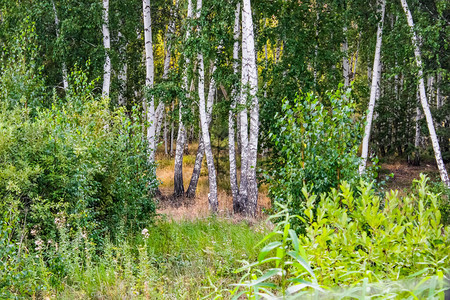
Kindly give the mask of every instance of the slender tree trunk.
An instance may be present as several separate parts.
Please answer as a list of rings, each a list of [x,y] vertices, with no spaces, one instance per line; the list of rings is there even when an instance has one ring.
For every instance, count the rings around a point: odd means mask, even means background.
[[[197,184],[200,176],[204,153],[204,145],[202,135],[200,135],[198,147],[194,167],[189,186],[186,192],[186,197],[190,198],[194,198],[196,193]],[[210,70],[211,77],[206,107],[207,107],[207,112],[206,110],[208,127],[209,128],[212,118],[212,108],[214,100],[214,96],[216,91],[216,85],[215,80],[212,75],[216,69],[214,62],[211,67],[211,72]]]
[[[56,7],[54,1],[52,0],[52,4],[54,15],[55,20],[56,36],[58,40],[60,38],[59,23],[59,19],[57,13]],[[62,68],[63,84],[64,90],[67,90],[68,86],[68,81],[67,68],[65,63],[63,60],[62,64]]]
[[[163,120],[165,111],[165,104],[162,102],[161,101],[158,105],[157,109],[155,111],[156,126],[155,133],[155,146],[156,148],[159,142],[159,139],[161,135],[162,125]]]
[[[171,158],[173,155],[173,151],[174,147],[173,148],[174,142],[174,128],[175,126],[173,118],[174,108],[174,104],[172,101],[172,108],[171,113],[172,111],[171,125],[170,142],[170,154]]]
[[[247,90],[249,82],[248,77],[249,68],[248,59],[248,53],[247,48],[248,44],[244,40],[244,33],[242,31],[242,53],[241,76],[241,89],[239,103],[241,106],[239,114],[239,128],[241,144],[241,166],[240,181],[238,201],[236,207],[239,208],[239,213],[243,213],[246,211],[248,200],[248,162],[249,158],[248,143],[248,121],[247,98],[248,92]],[[242,30],[244,31],[244,12],[242,10]]]
[[[420,108],[418,106],[416,109],[415,128],[415,140],[414,145],[417,150],[420,146],[421,135],[420,126],[420,121],[422,117]]]
[[[237,179],[236,153],[235,146],[235,125],[234,125],[236,117],[235,115],[236,103],[238,99],[238,94],[236,86],[234,86],[231,95],[231,102],[230,106],[228,124],[229,146],[230,185],[233,201],[233,211],[237,213],[243,210],[239,205],[238,199],[239,193]],[[235,12],[234,35],[233,60],[233,71],[237,79],[239,72],[239,47],[240,25],[240,4],[238,1]]]
[[[343,71],[344,83],[344,87],[347,88],[350,86],[350,73],[351,73],[349,60],[348,55],[348,44],[347,33],[348,31],[347,26],[344,26],[343,32],[344,34],[344,40],[342,45],[343,59]]]
[[[165,114],[164,117],[164,133],[163,131],[164,139],[164,144],[165,154],[167,157],[169,153],[168,150],[168,139],[167,134],[168,136],[167,121],[167,114]]]
[[[413,44],[416,64],[418,68],[419,88],[420,95],[422,107],[426,118],[427,124],[429,130],[437,165],[439,170],[442,181],[450,188],[450,180],[444,163],[442,157],[438,140],[435,130],[431,113],[428,103],[426,93],[424,80],[423,75],[423,69],[422,62],[421,53],[419,48],[418,37],[414,29],[414,24],[413,19],[406,0],[401,0],[401,3],[406,16],[409,27],[410,27],[412,43]]]
[[[203,55],[201,51],[198,54],[198,66],[199,76],[198,83],[199,105],[199,110],[201,125],[202,136],[207,164],[208,168],[209,190],[208,199],[211,211],[215,214],[218,210],[217,183],[216,172],[214,162],[211,146],[210,136],[209,132],[206,108],[204,89],[204,66]],[[199,18],[201,13],[202,5],[202,0],[197,0],[197,18]],[[201,32],[201,28],[199,28],[199,32]]]
[[[372,81],[370,93],[370,98],[363,141],[362,146],[361,162],[359,168],[359,173],[362,174],[365,172],[368,155],[370,138],[373,117],[374,113],[374,109],[376,100],[380,74],[380,64],[381,52],[382,38],[383,26],[385,11],[385,0],[381,0],[381,19],[379,23],[378,23],[376,47],[374,60],[372,76]]]
[[[111,47],[110,44],[109,18],[109,0],[103,0],[103,22],[102,27],[103,41],[105,52],[105,58],[103,76],[103,80],[102,95],[105,97],[109,97],[111,80],[111,62],[109,52]]]
[[[176,148],[175,160],[174,179],[174,196],[179,197],[184,196],[183,173],[182,168],[183,158],[185,142],[185,128],[183,122],[182,116],[183,104],[181,100],[179,102],[179,123],[177,139]],[[186,98],[190,98],[187,73],[186,69],[190,66],[190,60],[188,56],[186,56],[185,63],[185,70],[183,76],[183,82],[184,88],[186,92]],[[192,18],[193,12],[192,1],[188,0],[188,9],[187,18],[188,20]],[[190,35],[190,28],[187,29],[186,36],[186,40],[188,40]]]
[[[176,144],[175,162],[174,173],[174,197],[180,197],[184,195],[183,172],[182,168],[183,164],[183,156],[185,140],[185,132],[183,123],[182,118],[182,105],[180,101],[179,108],[179,125]]]
[[[249,87],[248,93],[251,98],[250,119],[250,135],[248,145],[248,160],[247,164],[248,190],[248,202],[246,206],[247,214],[256,215],[258,195],[258,188],[256,174],[258,148],[259,126],[259,104],[257,95],[258,85],[258,71],[256,61],[256,56],[251,5],[250,0],[244,0],[244,3],[242,13],[242,30],[243,36],[242,40],[243,46],[243,52],[246,51],[246,56],[243,55],[242,64],[248,66],[245,75],[247,77],[243,85],[244,89],[247,84]]]
[[[152,42],[151,13],[150,0],[143,0],[144,33],[145,50],[146,74],[146,89],[152,89],[154,82],[154,63]],[[149,123],[147,129],[147,135],[149,158],[149,160],[152,164],[155,160],[156,144],[156,126],[155,105],[154,100],[152,96],[148,97],[147,95],[146,99],[147,105],[147,122]]]

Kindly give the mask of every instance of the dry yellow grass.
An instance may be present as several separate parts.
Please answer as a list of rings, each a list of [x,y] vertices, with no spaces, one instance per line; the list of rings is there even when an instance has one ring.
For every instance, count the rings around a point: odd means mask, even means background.
[[[209,192],[207,168],[205,159],[204,158],[195,198],[189,201],[180,200],[184,205],[160,205],[158,213],[164,214],[175,220],[186,219],[195,219],[205,217],[210,215],[208,199],[208,192]],[[173,194],[174,180],[174,157],[164,156],[164,149],[158,149],[156,157],[158,163],[157,172],[157,178],[161,181],[160,190],[164,196],[169,197]],[[223,217],[229,217],[233,215],[231,191],[222,188],[228,186],[229,176],[218,175],[218,189],[219,215]],[[194,165],[198,144],[194,143],[189,145],[189,155],[184,154],[183,165],[183,183],[186,190],[189,185]],[[262,208],[270,208],[271,202],[267,195],[267,187],[262,186],[260,190],[258,202],[258,215],[262,217]]]

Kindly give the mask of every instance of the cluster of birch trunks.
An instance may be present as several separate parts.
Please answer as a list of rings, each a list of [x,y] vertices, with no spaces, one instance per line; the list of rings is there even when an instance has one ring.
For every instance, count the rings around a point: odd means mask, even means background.
[[[240,85],[234,85],[228,91],[221,83],[217,83],[213,76],[217,68],[217,61],[209,58],[205,60],[203,50],[199,49],[196,54],[184,57],[185,68],[182,78],[182,87],[185,93],[186,102],[178,101],[178,126],[171,125],[171,140],[175,135],[174,128],[178,129],[176,136],[174,179],[174,197],[194,197],[200,173],[202,162],[205,156],[208,170],[209,191],[208,198],[211,211],[215,213],[218,209],[217,177],[211,142],[210,126],[215,95],[220,91],[230,103],[228,118],[228,135],[230,184],[234,211],[251,215],[257,213],[258,197],[257,168],[259,127],[260,123],[259,116],[258,87],[265,86],[258,71],[257,51],[255,47],[255,25],[253,21],[252,4],[250,0],[237,1],[235,9],[233,31],[233,72],[240,80]],[[445,167],[428,102],[424,78],[420,39],[414,25],[414,21],[406,0],[396,0],[401,2],[410,31],[411,43],[414,49],[414,57],[418,72],[418,94],[427,125],[438,168],[443,182],[450,187],[450,181]],[[378,0],[379,17],[376,38],[376,44],[371,75],[370,96],[366,119],[359,172],[364,174],[369,156],[369,145],[375,108],[379,94],[381,70],[381,53],[383,38],[383,25],[385,21],[386,0]],[[162,129],[167,140],[167,113],[174,110],[174,102],[170,105],[160,102],[150,93],[144,93],[143,105],[147,123],[146,134],[148,142],[148,160],[155,163],[155,152]],[[187,130],[183,120],[184,103],[198,103],[200,126],[199,142],[193,174],[188,188],[185,192],[183,181],[183,157],[187,134]],[[151,0],[142,0],[144,50],[145,74],[145,85],[147,89],[153,88],[155,83],[155,65],[152,22]],[[111,37],[109,26],[109,0],[102,0],[103,6],[102,33],[105,52],[102,92],[104,97],[110,97],[112,70],[110,55]],[[207,9],[203,7],[202,0],[193,1],[187,0],[187,13],[185,20],[188,27],[181,40],[187,41],[202,31],[202,23],[195,23]],[[170,69],[174,64],[174,55],[169,41],[175,37],[177,28],[174,17],[169,20],[164,45],[163,79],[167,78]],[[345,87],[349,87],[354,79],[352,70],[356,68],[357,58],[350,60],[348,55],[344,55],[342,63],[342,73]],[[124,63],[117,75],[122,83],[126,82],[128,64]],[[52,0],[56,32],[58,38],[60,22],[54,2]],[[68,84],[66,64],[62,64],[63,85],[66,89]],[[126,105],[127,99],[123,93],[119,93],[118,105]],[[195,68],[197,76],[188,76],[187,67]],[[344,40],[341,47],[343,53],[348,52],[348,41]],[[240,154],[240,175],[238,180],[236,159]],[[173,146],[168,149],[166,140],[165,152],[173,152]],[[279,46],[276,58],[283,55]],[[220,52],[224,46],[220,44],[216,47]],[[240,152],[236,150],[235,143],[239,143]],[[314,71],[315,81],[318,74]],[[205,79],[205,73],[211,77]],[[267,60],[267,44],[265,50]],[[171,17],[176,13],[170,12]],[[179,1],[175,1],[176,8]],[[123,36],[119,30],[118,35]]]

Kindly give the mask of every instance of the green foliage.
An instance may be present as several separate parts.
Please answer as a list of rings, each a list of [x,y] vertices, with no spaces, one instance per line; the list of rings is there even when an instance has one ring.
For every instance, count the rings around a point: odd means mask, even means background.
[[[302,189],[306,186],[310,186],[315,193],[327,192],[332,188],[338,187],[339,183],[344,180],[354,182],[359,178],[358,171],[359,159],[357,155],[358,147],[362,137],[361,130],[362,126],[355,117],[355,104],[350,97],[349,93],[344,94],[339,90],[334,93],[328,92],[326,98],[320,99],[312,93],[299,95],[294,101],[284,100],[282,112],[276,115],[277,122],[274,130],[270,135],[275,146],[273,150],[274,156],[269,164],[270,171],[265,175],[270,185],[270,195],[273,200],[283,203],[290,199],[290,209],[296,214],[300,214],[304,206],[304,199]]]
[[[370,283],[382,280],[398,280],[419,272],[421,276],[431,275],[450,268],[448,257],[448,248],[450,244],[450,228],[442,226],[438,195],[431,193],[427,184],[428,179],[422,175],[421,180],[415,182],[413,193],[401,198],[396,191],[387,192],[383,198],[376,195],[372,184],[361,183],[356,193],[348,183],[343,183],[338,190],[333,190],[327,195],[316,196],[310,194],[304,189],[303,191],[307,200],[307,208],[305,212],[306,234],[300,237],[301,243],[308,252],[309,257],[318,275],[318,279],[321,284],[329,285],[338,282],[342,284],[351,283],[368,277]]]
[[[100,243],[105,234],[114,235],[120,227],[127,230],[148,224],[155,209],[152,193],[157,185],[154,166],[148,162],[145,138],[136,111],[129,118],[123,110],[110,111],[107,99],[97,100],[91,94],[93,86],[81,72],[75,70],[71,79],[72,85],[67,94],[67,103],[59,104],[55,101],[51,109],[38,110],[35,117],[31,116],[25,108],[3,109],[0,115],[1,132],[0,145],[0,196],[6,200],[10,197],[20,199],[20,209],[28,212],[27,227],[31,228],[35,226],[40,235],[52,238],[56,237],[55,217],[59,213],[67,217],[68,225],[74,233],[79,229],[95,232],[95,242]]]
[[[36,44],[37,37],[34,23],[27,17],[22,20],[20,30],[13,37],[9,44],[3,45],[2,54],[0,57],[0,100],[7,103],[11,106],[20,105],[33,109],[37,106],[42,105],[45,88],[43,79],[40,75],[42,68],[36,64],[36,58],[39,50]]]
[[[305,249],[300,247],[299,240],[296,232],[291,227],[291,220],[299,216],[291,216],[287,205],[276,203],[280,209],[280,211],[268,219],[282,219],[277,224],[273,231],[264,238],[258,245],[270,240],[274,240],[266,245],[260,250],[257,262],[251,263],[244,261],[244,266],[236,270],[237,273],[246,272],[242,277],[239,284],[236,284],[236,288],[230,292],[234,299],[239,299],[243,294],[249,299],[269,298],[274,298],[281,295],[284,299],[298,296],[299,291],[309,287],[318,290],[322,290],[318,285],[316,277],[307,260]],[[310,282],[303,279],[305,271],[311,276],[312,281]]]
[[[391,191],[382,198],[376,195],[372,184],[361,182],[356,194],[347,182],[342,183],[339,190],[334,189],[329,193],[318,196],[307,192],[307,188],[302,188],[306,202],[305,219],[298,216],[291,216],[287,205],[279,205],[282,210],[271,218],[283,219],[260,243],[267,243],[260,251],[257,261],[250,264],[246,262],[237,272],[247,271],[231,293],[236,299],[245,294],[249,299],[274,298],[281,296],[285,299],[303,297],[307,299],[333,299],[345,297],[360,299],[374,298],[379,299],[442,299],[444,290],[448,284],[444,276],[450,268],[448,249],[450,245],[450,227],[442,225],[437,194],[432,193],[427,185],[428,178],[422,176],[420,180],[415,182],[414,193],[400,198],[397,192]],[[306,225],[306,233],[299,236],[290,227],[291,220],[299,217]],[[297,293],[309,287],[309,291]]]
[[[258,249],[253,247],[264,235],[266,231],[264,224],[250,226],[244,222],[235,224],[228,221],[214,218],[208,218],[194,221],[159,221],[147,229],[124,236],[118,241],[105,240],[102,250],[103,255],[96,256],[91,233],[79,231],[74,234],[70,233],[70,229],[65,226],[58,227],[59,241],[47,240],[36,236],[36,242],[29,249],[33,254],[33,258],[29,257],[21,268],[34,276],[18,277],[13,285],[6,285],[4,291],[9,292],[9,298],[16,296],[27,296],[40,298],[73,299],[100,298],[114,299],[119,298],[158,299],[196,299],[210,295],[216,289],[222,289],[239,278],[232,271],[239,267],[239,259],[256,259]],[[27,286],[33,287],[27,290]]]
[[[432,182],[431,186],[430,188],[432,192],[439,195],[440,199],[439,203],[440,203],[439,209],[441,213],[441,217],[443,225],[450,225],[450,188],[444,183],[443,183],[439,178],[437,182]]]

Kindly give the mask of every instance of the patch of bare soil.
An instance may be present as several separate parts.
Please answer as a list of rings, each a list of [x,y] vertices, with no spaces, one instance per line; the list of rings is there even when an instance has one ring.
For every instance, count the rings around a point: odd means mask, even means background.
[[[180,197],[174,197],[172,193],[166,190],[167,191],[162,191],[162,194],[159,198],[157,213],[162,214],[175,221],[186,220],[194,220],[209,217],[211,214],[208,201],[208,196],[204,194],[200,194],[194,198]],[[259,199],[258,210],[256,218],[249,218],[233,214],[233,208],[232,197],[223,191],[219,191],[218,195],[219,207],[218,217],[223,218],[231,218],[237,222],[241,221],[244,219],[251,222],[263,219],[265,219],[264,209],[270,207],[270,199],[263,194]]]
[[[421,173],[427,174],[429,176],[434,179],[437,176],[439,176],[439,172],[435,163],[430,161],[426,162],[422,162],[420,166],[414,166],[410,165],[405,161],[394,161],[396,162],[383,163],[381,169],[380,176],[384,176],[392,173],[394,178],[390,178],[387,182],[387,189],[396,189],[400,190],[411,187],[412,183],[414,179],[419,179]]]

